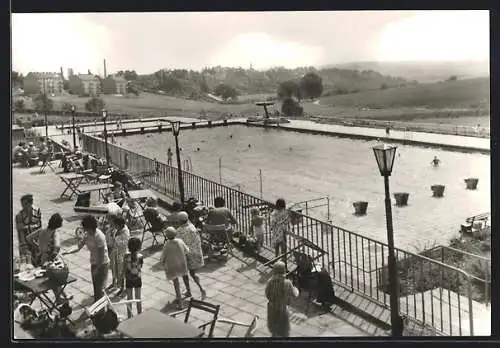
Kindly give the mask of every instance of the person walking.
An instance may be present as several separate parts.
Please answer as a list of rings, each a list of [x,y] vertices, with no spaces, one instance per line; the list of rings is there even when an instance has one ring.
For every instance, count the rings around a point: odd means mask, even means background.
[[[198,275],[196,275],[196,270],[203,267],[204,263],[201,239],[196,227],[189,221],[188,214],[183,211],[178,213],[179,226],[177,229],[177,238],[180,238],[187,246],[190,252],[186,255],[188,271],[191,277],[198,286],[200,290],[202,300],[206,298],[206,293],[201,284]],[[190,286],[189,277],[190,276],[186,275],[182,277],[186,288],[185,297],[188,298],[192,297]]]
[[[298,297],[299,293],[298,288],[294,287],[291,281],[285,278],[285,264],[279,261],[273,265],[272,276],[265,289],[265,294],[268,301],[267,308],[267,325],[272,337],[288,337],[290,333],[290,324],[289,315],[287,307],[292,297]]]
[[[434,156],[433,161],[432,159],[431,163],[434,167],[438,167],[440,162],[440,161],[437,156]]]
[[[113,217],[114,225],[110,232],[111,233],[109,246],[112,278],[112,284],[108,289],[116,287],[119,289],[117,296],[123,295],[125,291],[123,263],[124,257],[127,252],[128,246],[128,242],[130,238],[130,233],[129,229],[125,223],[125,219],[121,216]]]
[[[140,238],[133,237],[128,240],[128,253],[124,254],[123,265],[126,291],[127,295],[127,300],[133,300],[131,299],[140,300],[137,303],[137,315],[142,312],[141,294],[142,282],[142,277],[141,275],[143,263],[143,256],[140,252],[142,245]],[[132,318],[132,305],[130,302],[127,306],[127,312],[128,318]]]
[[[81,224],[85,234],[85,237],[78,244],[77,248],[71,251],[67,251],[62,255],[72,254],[78,252],[86,245],[90,253],[91,275],[93,285],[94,297],[95,303],[103,296],[108,276],[109,261],[108,250],[106,242],[106,238],[103,232],[97,228],[97,220],[91,215],[85,215],[82,219]]]
[[[160,263],[163,264],[167,280],[173,282],[176,298],[173,302],[180,309],[182,309],[182,300],[179,281],[179,277],[183,277],[188,275],[187,259],[186,255],[191,251],[181,239],[176,238],[176,230],[172,227],[168,227],[165,232],[167,240],[164,245],[163,251],[160,259]]]

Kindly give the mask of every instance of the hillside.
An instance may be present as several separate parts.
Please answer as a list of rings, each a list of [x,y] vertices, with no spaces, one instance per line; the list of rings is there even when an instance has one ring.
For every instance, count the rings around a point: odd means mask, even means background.
[[[292,69],[287,69],[278,67],[262,71],[250,69],[219,67],[207,68],[200,72],[182,69],[170,70],[161,70],[149,75],[138,75],[136,84],[144,91],[158,93],[163,93],[167,95],[184,97],[199,100],[204,98],[204,94],[209,93],[218,85],[222,83],[227,84],[235,88],[240,95],[266,94],[275,95],[279,84],[288,80],[298,81],[307,71],[315,71],[323,78],[324,94],[329,95],[343,94],[368,90],[380,89],[382,85],[392,87],[411,84],[411,82],[401,78],[383,75],[375,71],[370,70],[360,71],[346,69],[330,68],[318,70],[312,67],[304,67]]]
[[[365,70],[373,70],[385,75],[400,76],[408,80],[415,80],[419,82],[436,82],[445,80],[454,75],[463,78],[484,77],[489,76],[489,61],[470,61],[440,62],[430,62],[418,61],[416,62],[357,62],[344,64],[325,66],[331,68],[348,69],[352,69],[360,71]]]
[[[490,92],[490,83],[489,78],[476,78],[470,79],[426,84],[372,91],[329,97],[324,97],[320,99],[320,104],[324,106],[355,108],[381,109],[400,108],[428,108],[441,109],[445,108],[462,109],[482,109],[489,110]]]

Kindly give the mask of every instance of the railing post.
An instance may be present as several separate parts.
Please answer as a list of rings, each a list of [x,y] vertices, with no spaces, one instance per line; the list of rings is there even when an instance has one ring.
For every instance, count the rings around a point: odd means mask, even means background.
[[[472,290],[471,279],[469,274],[467,274],[468,293],[469,311],[469,322],[470,332],[470,336],[474,336],[473,314],[473,309],[472,294]],[[456,294],[459,296],[460,296],[460,294]]]

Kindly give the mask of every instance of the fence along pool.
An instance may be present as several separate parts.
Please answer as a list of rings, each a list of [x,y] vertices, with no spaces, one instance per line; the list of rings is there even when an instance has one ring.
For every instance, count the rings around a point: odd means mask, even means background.
[[[400,289],[400,313],[407,319],[429,328],[440,334],[455,336],[474,335],[472,291],[471,278],[466,272],[433,259],[396,248],[396,255],[398,262]],[[291,227],[292,233],[307,239],[327,252],[320,260],[330,273],[336,284],[384,307],[389,309],[389,296],[387,292],[387,262],[388,248],[386,244],[297,212],[298,219]],[[232,211],[238,221],[238,229],[244,233],[250,230],[250,206],[269,206],[273,204],[259,198],[204,178],[190,172],[182,171],[186,198],[195,197],[209,205],[218,196],[224,197],[228,208]],[[131,151],[116,144],[108,144],[110,161],[116,166],[136,175],[147,172],[156,174],[142,178],[143,182],[154,190],[172,198],[179,198],[177,173],[177,169],[166,164]],[[83,150],[105,157],[105,144],[101,139],[82,133]],[[265,245],[272,245],[269,230],[270,217],[266,215],[266,226]],[[287,241],[291,248],[297,246],[297,239],[290,237]],[[308,249],[307,253],[314,257],[314,251]]]

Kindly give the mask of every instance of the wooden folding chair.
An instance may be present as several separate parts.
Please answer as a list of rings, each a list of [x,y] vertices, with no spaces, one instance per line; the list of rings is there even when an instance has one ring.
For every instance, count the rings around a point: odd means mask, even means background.
[[[231,334],[235,326],[247,327],[247,329],[244,335],[245,338],[248,338],[253,337],[254,334],[257,329],[257,327],[259,316],[255,315],[253,319],[250,324],[240,322],[225,318],[220,318],[219,317],[218,322],[231,325],[227,335],[226,334],[226,338],[230,337]]]
[[[207,338],[213,338],[213,333],[215,326],[217,322],[220,309],[220,305],[216,305],[206,302],[198,300],[191,298],[188,307],[184,309],[170,314],[170,316],[175,317],[180,314],[185,313],[184,323],[188,323],[189,319],[191,313],[193,308],[209,313],[213,315],[212,319],[197,327],[201,329],[206,333],[206,329],[209,324],[210,326]]]
[[[42,163],[40,167],[40,173],[45,173],[45,170],[47,167],[51,169],[53,171],[52,172],[56,173],[56,171],[51,162],[55,160],[53,157],[53,153],[47,153],[45,154],[41,154],[39,155],[39,159]]]

